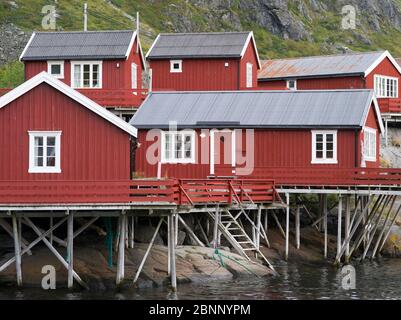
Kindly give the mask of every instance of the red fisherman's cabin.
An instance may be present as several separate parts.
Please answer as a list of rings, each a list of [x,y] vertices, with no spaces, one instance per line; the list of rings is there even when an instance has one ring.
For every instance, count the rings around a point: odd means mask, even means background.
[[[32,36],[21,55],[20,60],[24,62],[25,68],[25,80],[29,79],[43,71],[47,72],[88,97],[100,105],[109,109],[128,120],[143,101],[142,82],[142,73],[145,68],[145,64],[139,39],[136,32],[131,30],[123,31],[100,31],[78,32],[35,32]]]
[[[217,177],[244,177],[249,178],[270,177],[279,182],[287,181],[288,175],[295,177],[298,170],[308,170],[312,172],[327,172],[331,169],[336,170],[335,178],[341,177],[341,169],[378,168],[380,164],[380,135],[384,130],[377,102],[372,90],[353,90],[319,91],[263,91],[152,93],[132,119],[130,123],[138,129],[138,144],[136,152],[136,171],[138,175],[148,177],[204,178]],[[309,181],[302,181],[313,184],[315,182],[311,176]]]
[[[152,71],[151,87],[153,91],[186,91],[235,90],[253,89],[257,87],[257,73],[260,68],[260,62],[253,32],[223,32],[219,33],[193,33],[171,34],[159,34],[146,56]]]
[[[384,118],[401,115],[401,99],[399,95],[401,85],[400,81],[401,75],[401,68],[388,51],[378,51],[380,52],[353,53],[338,55],[295,58],[271,60],[262,61],[262,68],[258,75],[258,86],[260,89],[275,90],[303,90],[352,89],[360,89],[365,88],[374,90],[382,113]]]
[[[136,130],[123,120],[70,87],[46,73],[42,72],[0,98],[0,143],[2,152],[0,154],[0,202],[16,203],[20,202],[37,203],[95,202],[94,192],[101,193],[97,201],[112,202],[111,196],[106,191],[112,192],[131,178],[131,140],[136,134]]]

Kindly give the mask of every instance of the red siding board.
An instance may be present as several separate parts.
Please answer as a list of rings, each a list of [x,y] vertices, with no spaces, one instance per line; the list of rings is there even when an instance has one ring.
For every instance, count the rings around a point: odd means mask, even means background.
[[[46,84],[42,84],[0,109],[0,126],[1,130],[0,141],[2,148],[0,155],[0,180],[19,180],[23,181],[38,180],[126,180],[130,178],[130,136],[112,124]],[[62,130],[61,143],[61,164],[62,174],[28,174],[29,148],[28,130],[40,130],[47,131]]]

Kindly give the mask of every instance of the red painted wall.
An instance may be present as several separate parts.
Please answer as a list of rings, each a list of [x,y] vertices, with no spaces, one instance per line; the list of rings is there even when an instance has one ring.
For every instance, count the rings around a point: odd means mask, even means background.
[[[251,89],[246,87],[246,69],[247,63],[251,63],[253,66],[253,73],[252,88],[257,88],[257,84],[258,64],[256,50],[256,49],[251,41],[246,50],[243,57],[240,62],[240,89],[243,90],[247,90]]]
[[[365,123],[365,126],[372,128],[377,130],[378,136],[377,134],[376,145],[376,162],[368,161],[366,161],[366,167],[371,168],[371,167],[376,168],[380,167],[380,131],[379,126],[375,112],[373,108],[371,108]],[[362,143],[364,138],[364,134],[362,130],[359,135],[359,147],[361,150]],[[359,159],[359,164],[361,161],[361,159]]]
[[[42,84],[0,109],[0,143],[2,150],[0,154],[0,180],[19,180],[23,181],[36,180],[126,180],[130,178],[130,138],[128,134],[63,94],[46,84]],[[61,140],[61,167],[62,173],[43,174],[39,173],[28,173],[29,163],[29,130],[50,131],[62,131]]]
[[[374,88],[374,75],[381,75],[395,77],[401,78],[401,75],[388,58],[386,58],[370,73],[367,75],[366,80],[366,87],[369,88]],[[398,87],[398,92],[400,92],[401,88],[401,81],[400,79],[398,83],[399,89]]]
[[[142,88],[142,76],[143,68],[140,55],[136,50],[136,39],[128,59],[112,60],[103,60],[102,67],[102,89],[79,89],[80,92],[85,94],[87,92],[89,93],[94,90],[98,90],[106,92],[116,93],[119,90],[131,90],[131,64],[134,63],[137,65],[137,71],[138,75],[137,77],[138,89]],[[47,71],[47,61],[25,61],[25,81],[33,77],[43,71]],[[71,65],[70,60],[64,60],[64,79],[59,79],[71,87]],[[111,105],[115,104],[114,99]],[[89,58],[86,60],[94,60]],[[116,67],[118,63],[120,67]],[[132,101],[138,100],[137,98]]]

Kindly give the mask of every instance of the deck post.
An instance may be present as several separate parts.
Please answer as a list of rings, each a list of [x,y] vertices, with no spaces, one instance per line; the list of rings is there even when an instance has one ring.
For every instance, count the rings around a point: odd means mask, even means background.
[[[22,278],[21,257],[21,246],[19,242],[18,224],[16,214],[14,213],[13,212],[12,217],[13,234],[14,240],[14,244],[16,263],[15,261],[16,266],[17,284],[19,287],[22,286]]]
[[[320,215],[318,222],[318,230],[321,232],[323,232],[323,225],[322,221],[324,220],[324,216],[323,212],[324,212],[323,206],[324,208],[323,201],[323,194],[320,194],[318,195],[319,199],[319,217]]]
[[[385,144],[387,148],[388,146],[388,120],[386,117],[385,122]]]
[[[67,225],[67,249],[68,255],[67,253],[68,259],[68,276],[67,280],[68,284],[68,288],[71,289],[73,288],[73,241],[74,237],[73,235],[74,231],[73,224],[74,215],[73,212],[71,212],[67,211],[68,216]]]
[[[129,238],[130,238],[129,240],[130,248],[134,248],[134,244],[135,228],[135,218],[133,215],[131,218],[130,231]]]
[[[258,206],[257,219],[257,232],[258,230],[256,237],[257,235],[257,248],[260,249],[260,245],[261,227],[261,213],[262,211],[261,206]]]
[[[286,224],[285,243],[285,260],[288,260],[289,248],[289,226],[290,208],[290,198],[289,193],[287,193],[285,194],[286,200]]]
[[[346,195],[345,202],[345,227],[344,242],[345,240],[345,239],[349,238],[350,230],[350,215],[351,207],[350,209],[351,202],[350,195]],[[349,264],[349,251],[350,247],[349,242],[346,244],[345,255],[345,263]],[[340,252],[337,252],[337,256],[339,253]]]
[[[264,218],[264,228],[266,235],[268,231],[268,211],[266,208]]]
[[[168,265],[167,272],[169,277],[171,274],[171,260],[170,262],[171,256],[171,248],[170,244],[171,240],[170,237],[171,235],[169,231],[170,225],[170,221],[172,218],[171,214],[170,216],[169,214],[167,217],[167,240],[168,258]]]
[[[343,201],[342,196],[340,193],[338,196],[338,212],[337,239],[337,255],[339,255],[341,250],[342,242],[342,207]]]
[[[216,248],[218,247],[218,235],[219,217],[219,207],[218,205],[216,206],[214,226],[213,243],[213,247]]]
[[[327,228],[328,220],[328,215],[327,200],[327,196],[325,193],[323,196],[323,212],[324,220],[323,218],[324,237],[324,258],[327,259],[328,249],[328,232]]]
[[[252,241],[255,245],[256,247],[257,245],[256,228],[256,226],[257,222],[255,225],[256,216],[255,212],[252,212],[252,221],[253,223],[251,231],[252,229]]]
[[[178,240],[179,224],[179,216],[176,212],[176,214],[174,214],[174,218],[175,226],[174,231],[175,229],[174,236],[174,241],[176,248],[178,244]]]
[[[53,232],[50,232],[49,237],[49,241],[52,246],[53,244]],[[54,223],[53,218],[53,216],[51,216],[50,219],[50,229],[52,229]]]
[[[124,275],[125,255],[125,241],[124,237],[125,231],[126,217],[125,212],[122,212],[122,213],[119,218],[120,222],[119,224],[120,230],[120,235],[118,249],[118,255],[117,270],[116,285],[119,286],[124,279]]]
[[[169,241],[168,245],[170,249],[169,251],[170,261],[170,270],[171,282],[172,292],[176,292],[177,288],[176,271],[175,251],[174,234],[175,224],[173,218],[172,220],[173,214],[173,213],[169,216],[171,217],[168,221],[168,227]]]
[[[297,196],[296,201],[296,214],[295,218],[296,232],[296,248],[299,249],[300,249],[300,209],[299,200]]]

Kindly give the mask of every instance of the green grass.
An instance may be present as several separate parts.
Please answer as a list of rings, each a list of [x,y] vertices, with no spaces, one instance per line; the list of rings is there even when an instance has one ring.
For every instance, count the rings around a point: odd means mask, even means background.
[[[24,70],[23,63],[16,61],[3,66],[0,70],[0,88],[11,88],[15,87],[21,83],[23,83],[22,82],[24,78]]]

